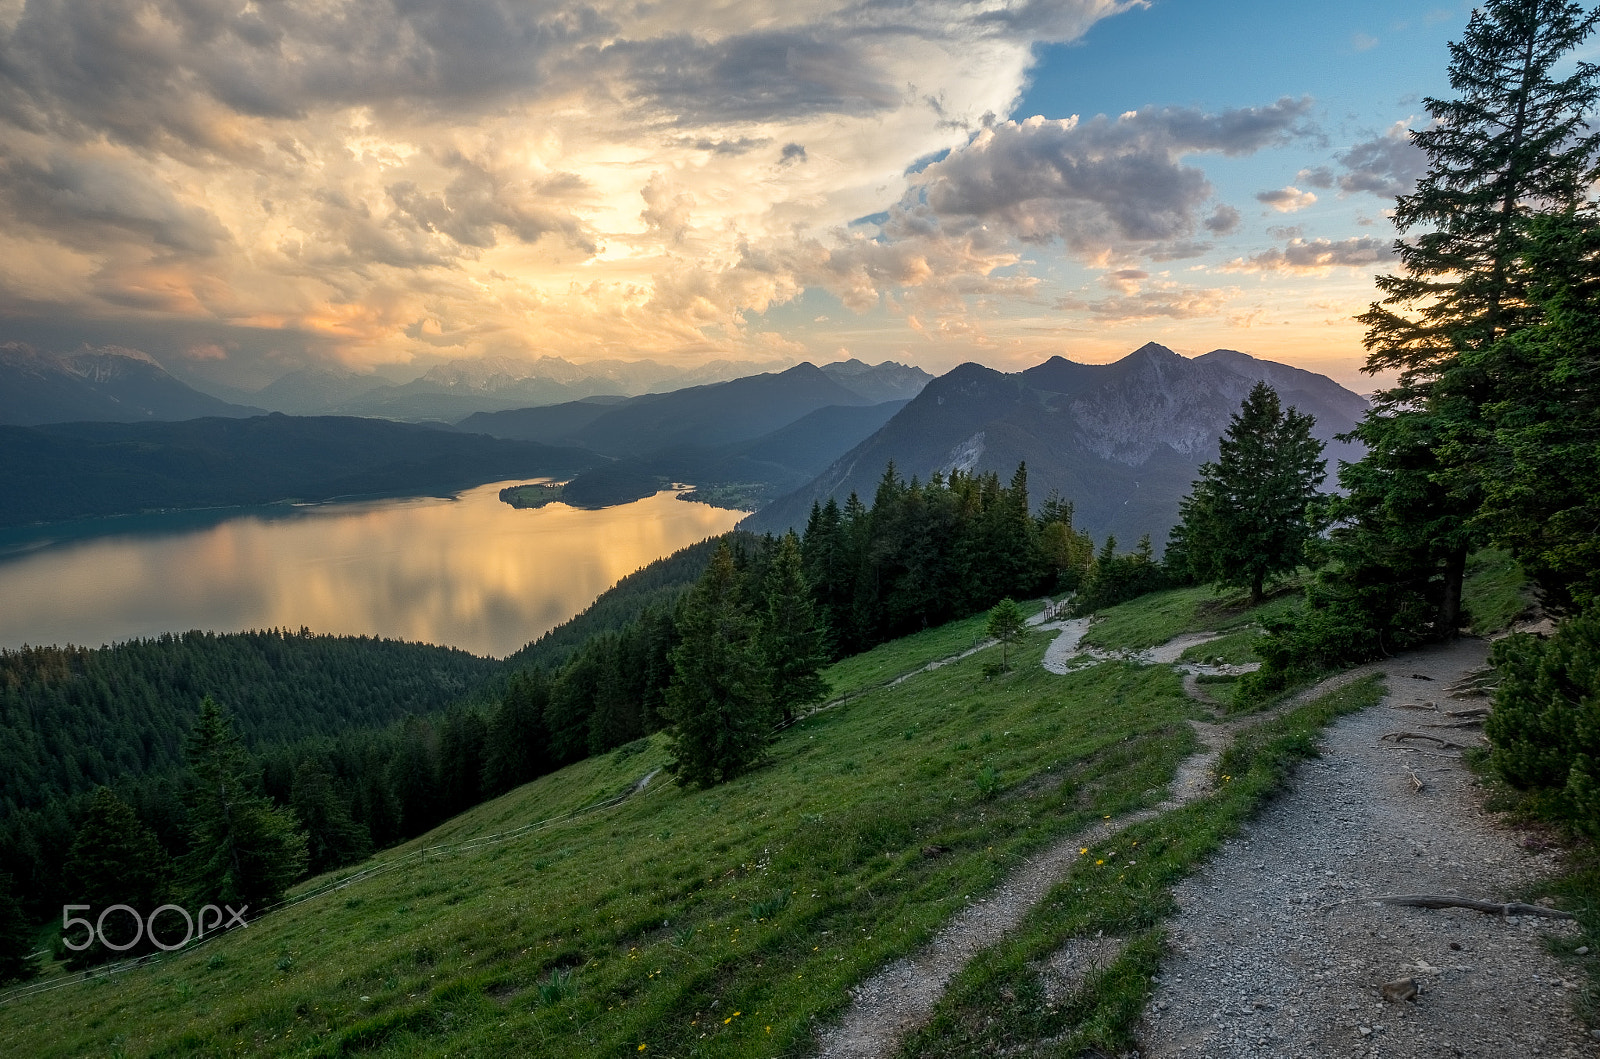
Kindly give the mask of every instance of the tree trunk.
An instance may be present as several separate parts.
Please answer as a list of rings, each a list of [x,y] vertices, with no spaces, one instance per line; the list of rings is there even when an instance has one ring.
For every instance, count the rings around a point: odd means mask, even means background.
[[[1457,547],[1449,552],[1444,560],[1442,597],[1439,612],[1440,632],[1444,638],[1452,639],[1457,635],[1462,615],[1462,598],[1467,552],[1466,547]]]
[[[1252,605],[1259,605],[1264,600],[1264,573],[1258,571],[1254,574],[1251,586],[1251,601]]]

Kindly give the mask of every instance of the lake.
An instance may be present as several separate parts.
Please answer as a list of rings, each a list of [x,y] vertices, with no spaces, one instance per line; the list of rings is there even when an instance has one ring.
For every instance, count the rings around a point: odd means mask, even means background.
[[[743,513],[677,500],[672,490],[619,507],[587,512],[558,504],[520,511],[498,501],[499,490],[522,480],[479,486],[451,499],[425,498],[136,516],[0,531],[0,647],[75,643],[89,646],[170,632],[304,626],[318,633],[363,634],[456,646],[482,655],[505,656],[576,614],[619,579],[658,558],[733,527]]]

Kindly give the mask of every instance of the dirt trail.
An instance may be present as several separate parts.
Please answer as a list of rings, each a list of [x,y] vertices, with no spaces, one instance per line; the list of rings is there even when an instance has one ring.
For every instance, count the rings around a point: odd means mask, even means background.
[[[1453,747],[1394,735],[1406,731],[1459,743],[1481,743],[1476,730],[1429,727],[1451,721],[1422,703],[1453,710],[1487,702],[1448,698],[1445,689],[1485,663],[1483,641],[1465,640],[1334,678],[1345,682],[1375,670],[1387,673],[1389,693],[1382,705],[1340,720],[1327,730],[1323,757],[1300,768],[1293,787],[1177,891],[1181,912],[1170,923],[1172,949],[1138,1033],[1143,1057],[1257,1057],[1349,1055],[1395,1057],[1592,1057],[1600,1050],[1571,1013],[1578,975],[1546,951],[1545,937],[1577,930],[1570,921],[1503,918],[1463,910],[1427,910],[1376,904],[1372,897],[1422,892],[1507,901],[1556,867],[1549,854],[1529,850],[1519,835],[1483,813],[1473,777]],[[1414,1002],[1385,1002],[1379,987],[1408,977],[1422,990]]]
[[[893,962],[851,990],[852,1003],[840,1021],[823,1032],[818,1052],[825,1059],[865,1059],[893,1054],[903,1036],[928,1020],[948,981],[980,951],[996,942],[1048,893],[1080,855],[1079,849],[1099,842],[1122,829],[1203,796],[1211,785],[1211,771],[1239,723],[1192,722],[1202,748],[1181,763],[1169,790],[1169,797],[1157,806],[1107,820],[1062,839],[1027,861],[997,888],[960,911],[921,952]],[[1088,619],[1076,619],[1043,626],[1064,629],[1047,654],[1045,665],[1054,672],[1065,672],[1064,660],[1074,654]],[[1191,637],[1174,650],[1171,644],[1155,649],[1173,660],[1196,641]],[[1052,660],[1064,665],[1062,669],[1052,668]]]
[[[1578,984],[1543,948],[1544,935],[1577,929],[1558,920],[1502,920],[1469,911],[1432,911],[1376,905],[1362,898],[1420,891],[1509,900],[1524,882],[1554,869],[1548,855],[1529,852],[1483,815],[1460,755],[1422,740],[1383,740],[1392,731],[1429,732],[1442,715],[1398,708],[1430,701],[1458,707],[1444,689],[1484,663],[1482,641],[1464,642],[1337,674],[1279,707],[1293,707],[1377,671],[1389,675],[1390,693],[1381,706],[1342,720],[1329,730],[1326,757],[1302,768],[1294,789],[1180,889],[1181,912],[1172,925],[1174,947],[1140,1029],[1140,1056],[1258,1057],[1343,1055],[1412,1057],[1479,1056],[1600,1057],[1600,1049],[1571,1015],[1571,992]],[[1258,715],[1214,722],[1191,721],[1202,747],[1181,764],[1162,805],[1102,823],[1062,840],[1028,861],[998,888],[956,915],[924,950],[889,965],[852,990],[852,1002],[839,1022],[821,1031],[818,1053],[825,1059],[865,1059],[893,1055],[905,1035],[926,1022],[949,980],[981,950],[999,940],[1066,872],[1082,847],[1207,793],[1217,759],[1239,729],[1262,719]],[[1117,938],[1076,939],[1042,967],[1048,993],[1062,997],[1118,953]],[[1067,672],[1088,624],[1080,619],[1045,625],[1063,630],[1044,661],[1053,672]],[[1415,978],[1423,993],[1416,1004],[1381,1001],[1378,986],[1403,977]],[[1143,654],[1170,663],[1197,640],[1183,638]],[[1452,727],[1439,738],[1465,743],[1474,737]],[[1193,667],[1185,667],[1185,687],[1199,693]]]

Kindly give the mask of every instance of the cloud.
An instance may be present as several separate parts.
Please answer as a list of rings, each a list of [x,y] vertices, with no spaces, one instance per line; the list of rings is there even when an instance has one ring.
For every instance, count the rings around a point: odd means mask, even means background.
[[[1224,204],[1219,204],[1210,216],[1204,220],[1203,227],[1208,231],[1219,236],[1224,236],[1232,233],[1237,229],[1241,220],[1241,216],[1238,210],[1230,205]]]
[[[1390,244],[1364,235],[1334,242],[1323,238],[1308,240],[1293,238],[1284,248],[1276,248],[1230,262],[1221,268],[1227,272],[1268,272],[1319,273],[1335,267],[1369,267],[1384,264],[1394,256]]]
[[[1393,198],[1410,193],[1427,170],[1427,157],[1424,152],[1412,144],[1406,122],[1397,122],[1380,137],[1357,144],[1338,158],[1346,170],[1338,179],[1340,190],[1351,193],[1366,192],[1385,198]]]
[[[869,61],[858,42],[802,31],[740,33],[711,42],[683,34],[644,42],[626,41],[609,46],[601,55],[620,63],[626,88],[635,100],[684,125],[733,122],[755,122],[823,114],[871,115],[894,108],[901,99],[900,90],[882,78],[878,64]]]
[[[239,372],[330,357],[350,366],[472,355],[740,356],[777,347],[747,318],[818,288],[854,307],[916,316],[931,334],[977,334],[979,318],[1007,298],[1043,300],[1023,249],[1048,242],[1141,288],[1109,295],[1143,299],[1152,281],[1132,277],[1142,263],[1199,256],[1240,226],[1238,210],[1217,201],[1198,156],[1241,156],[1302,134],[1307,100],[1217,112],[1156,106],[1118,117],[1006,123],[1044,43],[1069,42],[1137,0],[807,0],[641,4],[631,0],[465,0],[431,5],[405,0],[31,0],[0,15],[0,316],[34,326],[171,334],[171,355],[202,348],[229,352],[200,366]],[[1145,307],[1187,305],[1180,292]]]
[[[1203,171],[1180,160],[1203,151],[1239,156],[1289,138],[1310,102],[1285,99],[1269,106],[1209,114],[1189,108],[1149,108],[1115,118],[1047,120],[1041,117],[997,124],[980,132],[972,142],[922,171],[918,191],[932,212],[945,223],[958,219],[1002,224],[1008,233],[1027,242],[1062,241],[1069,249],[1087,256],[1105,253],[1136,253],[1138,248],[1185,237],[1203,223],[1197,213],[1212,192]],[[1225,208],[1208,217],[1208,225],[1233,223]]]
[[[1302,191],[1294,186],[1287,186],[1280,189],[1258,192],[1254,197],[1260,202],[1281,213],[1291,213],[1305,208],[1315,203],[1318,199],[1314,193]]]
[[[174,252],[208,256],[229,241],[229,233],[216,216],[202,206],[185,201],[179,191],[127,158],[111,152],[60,147],[48,151],[42,158],[29,158],[0,146],[0,209],[10,224],[35,229],[74,246],[97,247],[112,241],[144,242]]]
[[[1055,306],[1059,311],[1085,312],[1106,326],[1156,319],[1188,320],[1217,315],[1238,292],[1228,289],[1185,287],[1165,284],[1131,293],[1113,294],[1102,298],[1064,297],[1057,301]]]

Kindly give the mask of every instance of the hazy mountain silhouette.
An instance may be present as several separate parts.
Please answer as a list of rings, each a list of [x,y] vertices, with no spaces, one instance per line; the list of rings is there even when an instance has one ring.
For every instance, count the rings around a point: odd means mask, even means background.
[[[1162,543],[1201,464],[1218,456],[1217,440],[1254,382],[1264,379],[1278,390],[1282,401],[1316,417],[1315,435],[1328,443],[1329,458],[1356,458],[1354,447],[1333,441],[1333,435],[1350,430],[1367,408],[1366,400],[1322,375],[1222,349],[1189,360],[1153,342],[1112,364],[1081,364],[1057,357],[1022,372],[1007,374],[976,364],[964,364],[930,383],[878,431],[838,459],[810,483],[752,515],[742,526],[757,531],[803,527],[813,502],[857,493],[868,501],[890,460],[906,479],[951,470],[994,471],[1007,479],[1021,460],[1028,464],[1031,497],[1037,505],[1054,489],[1075,503],[1078,525],[1099,537],[1112,532],[1127,547],[1146,531]]]
[[[261,414],[262,409],[232,404],[194,389],[168,373],[152,359],[138,351],[109,347],[62,354],[40,353],[21,343],[0,344],[0,424],[31,425],[79,421],[137,422],[154,420],[170,421],[209,416],[243,417]]]

